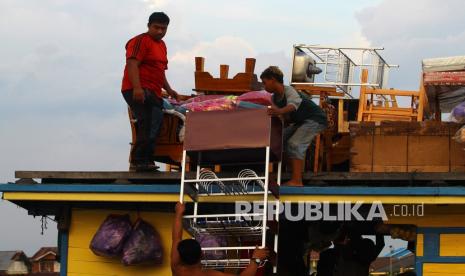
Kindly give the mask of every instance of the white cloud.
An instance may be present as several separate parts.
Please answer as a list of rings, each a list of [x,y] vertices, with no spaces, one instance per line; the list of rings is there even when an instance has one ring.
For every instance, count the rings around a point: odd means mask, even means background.
[[[196,45],[191,49],[179,51],[171,57],[170,61],[176,63],[191,63],[194,61],[194,57],[199,56],[206,56],[214,60],[223,59],[234,60],[240,57],[246,56],[247,57],[251,57],[255,55],[255,52],[253,48],[248,42],[243,39],[239,37],[227,36],[218,37],[218,38],[211,42],[201,42]]]
[[[130,134],[125,104],[119,92],[124,60],[124,45],[129,38],[145,31],[147,18],[152,11],[159,10],[166,12],[172,18],[166,39],[170,60],[168,76],[173,87],[189,95],[194,85],[194,56],[206,57],[206,69],[217,76],[220,64],[230,64],[230,76],[244,69],[245,58],[254,56],[257,60],[255,73],[259,74],[268,65],[278,65],[289,78],[291,46],[295,43],[339,43],[350,46],[372,44],[410,51],[422,52],[421,43],[436,44],[449,52],[462,50],[463,38],[457,34],[462,25],[438,40],[433,36],[421,36],[408,40],[410,36],[401,32],[394,36],[386,34],[398,28],[408,28],[409,21],[395,16],[416,12],[408,2],[402,3],[410,12],[399,11],[385,3],[360,13],[360,21],[363,27],[362,35],[350,26],[356,25],[349,15],[352,11],[337,5],[337,1],[319,3],[276,1],[260,1],[152,0],[96,1],[48,0],[38,1],[16,0],[2,0],[0,6],[0,36],[2,40],[0,71],[0,130],[2,134],[0,146],[0,182],[13,181],[14,170],[119,170],[127,168]],[[18,213],[2,203],[0,207],[0,218],[14,214],[15,220],[7,230],[0,228],[0,236],[4,237],[14,229],[24,229],[7,244],[0,241],[0,251],[14,245],[27,249],[28,244],[35,246],[43,240],[31,235],[28,225],[37,225],[24,212]],[[396,51],[389,61],[401,63],[402,52]],[[388,17],[382,13],[385,7],[390,13]],[[455,7],[454,16],[463,9]],[[394,43],[409,42],[399,47]],[[449,21],[443,28],[456,23]],[[398,24],[394,27],[386,27],[387,24]],[[407,51],[405,59],[413,55]],[[434,4],[432,0],[424,2],[430,5]],[[444,12],[440,17],[447,19]],[[403,38],[397,42],[396,37]]]
[[[1,237],[0,250],[23,250],[28,256],[32,256],[38,250],[42,247],[49,246],[56,246],[57,242],[57,227],[56,223],[48,219],[47,226],[42,236],[41,222],[40,218],[28,215],[27,211],[7,201],[0,201],[0,221],[4,222],[1,228]]]
[[[127,170],[130,135],[125,103],[119,92],[124,61],[124,44],[132,36],[144,31],[148,12],[144,2],[118,1],[118,5],[109,5],[92,1],[58,1],[46,0],[38,2],[18,0],[11,1],[5,0],[0,5],[0,36],[2,40],[0,71],[0,130],[2,134],[0,146],[0,183],[14,181],[14,170]],[[0,207],[0,219],[9,223],[0,230],[0,250],[24,249],[30,254],[41,246],[56,245],[56,225],[51,225],[46,237],[40,237],[40,224],[27,215],[27,211],[14,207],[11,203],[1,202]]]
[[[465,17],[463,17],[464,2],[459,0],[442,1],[426,0],[414,0],[410,1],[394,0],[385,0],[377,5],[363,9],[357,13],[357,18],[361,26],[362,35],[374,46],[382,46],[386,48],[385,52],[388,62],[401,65],[399,69],[393,71],[390,78],[392,86],[405,89],[418,89],[421,66],[421,60],[425,58],[446,56],[461,55],[465,54],[463,46],[465,42]]]
[[[168,72],[167,72],[169,81],[183,94],[189,94],[194,85],[195,57],[200,56],[206,58],[205,63],[205,70],[210,72],[215,77],[219,77],[219,64],[226,64],[230,65],[229,76],[231,77],[237,73],[244,71],[245,58],[255,57],[255,52],[252,46],[243,39],[239,37],[223,36],[211,41],[199,42],[190,48],[179,50],[170,57],[170,63]]]
[[[194,61],[196,56],[205,57],[205,70],[209,72],[215,77],[219,77],[219,68],[220,64],[226,64],[230,66],[229,73],[229,77],[233,77],[236,74],[245,70],[245,58],[256,58],[255,74],[259,75],[266,67],[273,65],[279,66],[282,69],[286,76],[290,73],[291,57],[283,51],[271,52],[257,52],[250,43],[240,37],[226,36],[222,36],[210,41],[206,41],[195,44],[192,48],[178,51],[170,58],[170,68],[168,72],[169,81],[175,84],[177,88],[185,94],[189,94],[194,85],[194,69],[195,71]]]
[[[150,9],[157,9],[162,8],[168,5],[169,1],[167,0],[144,0],[147,4]]]

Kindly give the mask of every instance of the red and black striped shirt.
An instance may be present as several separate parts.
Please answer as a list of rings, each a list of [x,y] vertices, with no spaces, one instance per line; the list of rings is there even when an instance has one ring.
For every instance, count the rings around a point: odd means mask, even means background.
[[[142,88],[147,89],[152,91],[161,97],[161,90],[164,84],[165,78],[165,71],[167,68],[168,61],[167,56],[167,49],[163,40],[153,40],[147,33],[143,33],[129,40],[126,45],[126,59],[134,58],[141,62],[139,68],[140,81]],[[126,65],[124,73],[121,91],[131,90],[133,86],[129,78]]]

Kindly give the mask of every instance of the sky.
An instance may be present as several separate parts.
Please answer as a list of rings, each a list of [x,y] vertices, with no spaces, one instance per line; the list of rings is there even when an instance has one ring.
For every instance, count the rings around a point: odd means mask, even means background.
[[[384,55],[389,63],[397,64],[401,67],[390,74],[390,86],[402,89],[418,89],[422,58],[464,54],[465,36],[465,17],[461,16],[465,4],[459,0],[436,1],[432,0],[338,0],[316,1],[241,0],[229,1],[207,0],[117,0],[113,1],[67,0],[1,0],[0,5],[0,134],[0,184],[14,181],[14,170],[126,170],[130,135],[125,103],[119,92],[124,61],[124,46],[129,38],[146,31],[146,20],[152,11],[163,11],[171,17],[171,23],[165,40],[168,46],[169,68],[167,75],[172,87],[182,94],[191,94],[194,83],[194,56],[206,57],[206,69],[217,76],[219,72],[219,64],[230,64],[230,76],[243,70],[245,57],[257,58],[256,73],[271,65],[279,65],[284,72],[289,72],[292,45],[300,43],[344,46],[385,47]],[[27,216],[27,212],[4,200],[0,205],[0,250],[22,249],[31,254],[42,245],[53,245],[57,241],[54,225],[41,237],[40,220]]]

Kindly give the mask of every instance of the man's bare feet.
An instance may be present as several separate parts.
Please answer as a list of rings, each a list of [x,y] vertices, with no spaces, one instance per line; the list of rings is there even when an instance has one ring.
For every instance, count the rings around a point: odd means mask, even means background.
[[[298,180],[294,180],[292,179],[284,183],[285,186],[290,186],[303,187],[303,184],[301,180],[300,181]]]

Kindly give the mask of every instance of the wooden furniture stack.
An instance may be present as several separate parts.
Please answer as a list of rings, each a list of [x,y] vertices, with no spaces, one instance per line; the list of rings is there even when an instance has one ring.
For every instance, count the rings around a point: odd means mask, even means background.
[[[228,78],[229,70],[229,65],[220,65],[220,78],[214,78],[210,73],[205,71],[204,67],[205,63],[205,57],[195,57],[195,90],[197,93],[212,94],[240,94],[251,91],[263,89],[260,83],[258,81],[257,75],[254,73],[256,60],[253,58],[246,58],[245,63],[245,71],[237,74],[232,78]]]
[[[196,68],[195,73],[195,87],[194,91],[198,94],[215,95],[215,94],[226,95],[239,95],[250,91],[263,89],[260,82],[259,84],[256,74],[254,73],[256,60],[253,58],[245,58],[245,71],[237,74],[232,78],[228,78],[229,70],[229,65],[224,64],[220,65],[220,78],[215,78],[208,72],[204,71],[205,58],[201,57],[195,57],[195,64]],[[183,143],[178,139],[177,131],[182,125],[182,120],[175,116],[169,114],[165,114],[161,130],[157,140],[154,154],[155,161],[167,164],[167,170],[178,170],[182,160],[182,155]],[[137,127],[130,111],[128,110],[132,134],[132,140],[131,145],[134,145],[136,139],[135,132]],[[193,96],[182,96],[184,101]],[[214,170],[219,171],[218,166]]]
[[[363,85],[360,89],[358,117],[358,121],[378,122],[383,121],[423,121],[424,109],[427,101],[425,91],[421,84],[419,91],[413,91],[389,89],[371,88]],[[398,102],[398,97],[406,97],[410,98],[410,107],[399,107]],[[367,83],[368,77],[368,72],[365,68],[362,72],[362,83]]]

